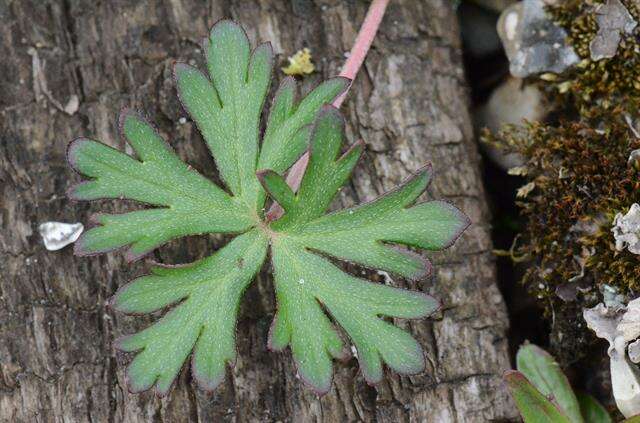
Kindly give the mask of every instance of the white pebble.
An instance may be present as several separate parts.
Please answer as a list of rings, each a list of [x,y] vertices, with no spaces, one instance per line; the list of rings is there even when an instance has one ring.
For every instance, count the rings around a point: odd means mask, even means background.
[[[59,250],[76,241],[80,237],[85,227],[80,223],[71,224],[59,222],[46,222],[39,225],[39,232],[42,237],[45,248],[50,251],[54,251]]]

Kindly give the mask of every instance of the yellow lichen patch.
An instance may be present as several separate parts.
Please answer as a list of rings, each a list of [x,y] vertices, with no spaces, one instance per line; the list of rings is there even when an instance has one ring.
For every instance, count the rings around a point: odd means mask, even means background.
[[[510,168],[507,173],[510,175],[517,176],[526,176],[527,172],[528,171],[526,166],[517,166]]]
[[[286,75],[297,76],[301,76],[313,73],[316,68],[312,62],[311,52],[308,48],[304,48],[300,50],[293,55],[288,58],[289,62],[288,66],[282,68],[282,70]]]

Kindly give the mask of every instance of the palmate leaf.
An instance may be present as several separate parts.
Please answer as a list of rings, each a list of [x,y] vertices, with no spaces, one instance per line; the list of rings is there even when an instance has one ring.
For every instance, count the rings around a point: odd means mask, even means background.
[[[419,318],[430,314],[439,306],[436,300],[426,294],[373,283],[347,274],[329,259],[348,261],[414,279],[429,273],[429,262],[405,246],[437,251],[450,245],[469,223],[465,215],[447,203],[436,201],[414,204],[429,184],[430,166],[422,169],[399,188],[368,204],[325,215],[338,190],[348,179],[364,148],[360,142],[340,156],[344,125],[338,110],[326,105],[345,90],[349,81],[341,77],[326,81],[297,102],[295,80],[286,77],[275,94],[261,143],[259,129],[262,109],[271,78],[273,60],[270,46],[264,43],[251,52],[245,32],[234,22],[221,21],[212,28],[206,47],[209,77],[187,64],[176,64],[174,70],[179,96],[201,132],[215,160],[226,191],[184,164],[148,122],[134,112],[124,111],[120,120],[121,134],[135,151],[135,158],[88,138],[75,140],[69,145],[68,156],[73,168],[90,179],[69,190],[74,199],[125,198],[148,204],[151,208],[117,215],[99,214],[91,219],[99,225],[86,232],[76,244],[77,254],[90,255],[128,246],[127,259],[136,259],[174,238],[205,233],[237,234],[233,240],[212,255],[189,265],[170,267],[155,266],[151,275],[143,276],[120,288],[109,303],[121,313],[151,313],[172,307],[161,319],[141,332],[117,340],[117,348],[137,354],[125,372],[130,389],[136,392],[152,388],[161,396],[166,393],[190,354],[193,377],[203,389],[213,389],[223,380],[226,365],[235,363],[235,327],[240,299],[271,250],[278,308],[268,339],[271,349],[290,348],[302,378],[321,394],[330,390],[333,358],[346,358],[349,350],[338,328],[342,329],[356,348],[365,379],[373,383],[382,379],[384,363],[396,371],[411,374],[424,369],[424,357],[418,342],[384,318]],[[309,148],[310,160],[297,194],[285,184],[282,174]],[[271,222],[263,214],[267,193],[284,207],[284,215]]]
[[[262,232],[254,229],[236,238],[214,255],[188,266],[169,269],[157,267],[152,275],[142,277],[119,289],[110,304],[117,310],[128,313],[150,313],[177,302],[183,301],[152,326],[134,335],[120,339],[117,345],[119,349],[126,351],[142,350],[128,367],[127,376],[131,390],[137,392],[148,389],[155,384],[157,393],[165,394],[193,348],[192,373],[201,386],[207,389],[214,389],[222,380],[225,373],[225,363],[235,363],[235,333],[236,315],[242,294],[262,264],[267,250],[267,240]]]
[[[267,43],[259,45],[250,55],[250,44],[244,32],[232,21],[221,21],[212,29],[209,41],[205,47],[211,81],[197,69],[185,64],[176,64],[175,71],[179,94],[184,105],[198,126],[215,160],[222,177],[230,191],[245,203],[251,212],[258,214],[264,200],[263,192],[255,176],[258,160],[259,123],[264,100],[270,83],[273,62],[271,46]],[[311,123],[319,107],[334,98],[346,88],[348,81],[344,78],[336,78],[321,85],[308,95],[299,105],[295,105],[295,82],[291,77],[283,81],[275,97],[260,155],[260,168],[268,167],[284,171],[300,156],[306,147],[305,127]]]
[[[92,217],[93,221],[102,225],[85,233],[75,245],[76,253],[82,255],[98,254],[131,244],[127,254],[129,261],[138,258],[171,239],[182,236],[212,232],[242,232],[251,227],[253,222],[246,210],[239,207],[238,202],[210,181],[191,169],[175,155],[167,144],[145,120],[129,110],[124,110],[120,118],[121,133],[133,148],[140,161],[101,143],[83,138],[76,139],[68,146],[68,160],[76,171],[93,179],[74,186],[68,192],[69,197],[80,200],[92,200],[102,198],[126,198],[165,207],[132,212],[120,215],[99,214]]]
[[[425,294],[378,285],[350,276],[310,250],[317,250],[334,257],[412,277],[426,274],[429,270],[428,261],[384,243],[396,243],[430,249],[440,249],[449,245],[468,225],[468,219],[449,203],[434,201],[410,206],[427,187],[430,167],[426,167],[398,189],[368,204],[328,215],[324,214],[338,191],[348,178],[362,151],[362,145],[356,144],[338,159],[343,133],[343,119],[333,106],[324,106],[311,132],[309,163],[297,194],[293,193],[282,177],[271,171],[260,171],[259,176],[267,191],[285,210],[283,217],[271,225],[277,233],[271,240],[276,289],[279,309],[271,333],[270,344],[277,349],[290,344],[301,375],[320,392],[325,392],[330,388],[331,372],[330,356],[340,357],[341,340],[320,308],[321,303],[348,335],[358,351],[358,358],[365,378],[373,383],[382,379],[382,361],[398,372],[412,374],[424,370],[424,359],[420,346],[409,334],[382,320],[380,316],[411,318],[423,317],[437,310],[438,302]]]

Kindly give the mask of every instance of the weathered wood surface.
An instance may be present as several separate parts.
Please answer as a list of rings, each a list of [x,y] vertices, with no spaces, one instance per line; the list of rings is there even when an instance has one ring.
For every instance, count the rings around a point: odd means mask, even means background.
[[[479,173],[479,157],[472,137],[455,14],[450,0],[393,1],[373,48],[345,106],[349,139],[364,138],[369,151],[339,202],[366,201],[392,187],[428,160],[434,163],[436,175],[430,194],[456,202],[475,222],[455,247],[444,254],[434,254],[435,277],[417,283],[417,287],[441,297],[445,310],[430,321],[413,321],[407,324],[425,347],[428,371],[416,377],[389,375],[377,388],[366,386],[354,360],[336,365],[335,387],[321,400],[302,387],[288,355],[266,351],[267,331],[274,312],[273,292],[268,277],[262,277],[247,291],[238,326],[239,360],[223,385],[213,395],[198,391],[185,371],[168,398],[129,394],[124,386],[123,365],[128,359],[112,349],[113,338],[146,325],[153,319],[129,318],[105,309],[105,301],[121,284],[145,271],[145,263],[126,266],[118,253],[96,258],[75,258],[70,248],[57,252],[46,252],[37,233],[37,223],[49,220],[86,222],[90,211],[126,209],[111,202],[72,203],[63,196],[68,185],[79,178],[65,164],[65,147],[72,138],[84,134],[123,149],[115,131],[117,111],[125,105],[144,109],[183,158],[215,179],[213,163],[193,124],[180,119],[186,115],[177,101],[169,67],[174,59],[203,64],[198,42],[217,19],[230,16],[245,25],[252,40],[271,40],[281,62],[300,47],[310,46],[320,73],[304,80],[306,90],[322,77],[337,73],[364,17],[368,1],[310,0],[198,1],[194,0],[114,1],[73,0],[45,1],[0,0],[0,420],[5,422],[302,421],[462,422],[513,419],[516,413],[499,377],[509,367],[506,341],[507,315],[496,285],[484,194]],[[224,240],[219,237],[202,237],[172,243],[157,254],[167,262],[185,262],[205,255]],[[61,110],[74,95],[79,99],[79,109],[70,115]]]

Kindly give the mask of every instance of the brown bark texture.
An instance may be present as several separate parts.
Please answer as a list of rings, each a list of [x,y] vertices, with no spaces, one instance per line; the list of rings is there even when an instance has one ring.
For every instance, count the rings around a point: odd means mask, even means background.
[[[93,211],[127,211],[136,205],[110,201],[74,203],[65,198],[65,188],[79,179],[65,163],[65,147],[70,140],[83,134],[118,148],[126,148],[116,132],[117,113],[124,105],[144,110],[181,157],[208,176],[217,180],[216,169],[201,138],[177,100],[170,67],[175,59],[204,66],[200,42],[215,21],[227,17],[241,22],[253,42],[270,40],[278,56],[275,76],[280,80],[287,55],[309,46],[319,71],[301,81],[304,92],[327,76],[338,73],[370,2],[362,0],[163,0],[145,1],[123,0],[0,0],[0,422],[17,422],[282,421],[474,422],[511,419],[517,414],[500,378],[509,365],[506,336],[508,321],[505,307],[497,287],[478,152],[472,135],[454,6],[450,0],[398,0],[391,3],[377,38],[345,106],[349,140],[365,139],[367,155],[336,202],[337,207],[370,200],[397,184],[429,160],[436,172],[428,196],[450,200],[464,210],[474,223],[450,251],[430,255],[434,263],[434,276],[416,283],[394,280],[396,284],[426,291],[440,298],[445,306],[433,319],[398,323],[412,331],[425,349],[427,370],[418,376],[402,377],[390,372],[377,387],[366,385],[354,359],[335,365],[334,388],[324,397],[318,398],[298,380],[289,353],[270,353],[266,347],[267,332],[274,313],[274,293],[266,267],[245,294],[238,321],[238,362],[213,394],[197,389],[188,371],[183,371],[171,393],[165,398],[127,393],[122,372],[129,357],[113,350],[112,339],[147,326],[158,316],[130,317],[110,311],[104,304],[120,285],[148,270],[148,263],[126,264],[118,252],[94,258],[75,258],[70,247],[53,253],[45,250],[36,229],[42,221],[86,222]],[[228,240],[224,236],[203,236],[173,242],[157,251],[155,258],[170,263],[188,262],[207,255]],[[80,102],[77,111],[69,101],[75,95]]]

